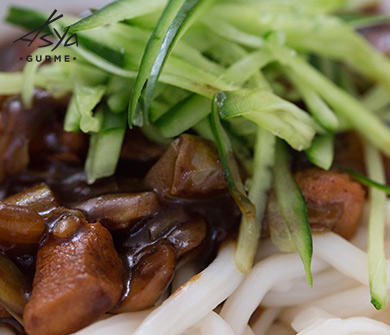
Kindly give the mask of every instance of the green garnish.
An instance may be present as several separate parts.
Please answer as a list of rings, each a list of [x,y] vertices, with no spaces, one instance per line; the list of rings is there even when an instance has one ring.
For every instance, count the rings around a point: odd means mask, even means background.
[[[294,247],[298,251],[304,266],[306,274],[306,279],[310,286],[314,285],[310,267],[313,249],[312,244],[312,238],[309,224],[307,216],[307,210],[304,198],[297,184],[294,179],[290,170],[289,154],[286,145],[279,139],[276,144],[276,151],[275,164],[273,174],[273,187],[275,194],[276,202],[279,208],[282,217],[285,224]]]
[[[212,112],[209,117],[211,128],[218,150],[230,193],[239,207],[243,216],[240,231],[240,235],[235,256],[236,263],[239,269],[245,273],[249,272],[251,268],[257,247],[259,236],[259,222],[256,222],[256,209],[248,197],[241,179],[238,167],[234,157],[232,146],[229,138],[221,123],[218,111],[218,103],[213,100],[212,107]]]
[[[386,305],[387,288],[386,273],[386,259],[384,245],[386,210],[386,205],[387,199],[386,194],[376,187],[370,187],[369,192],[370,206],[370,210],[368,226],[368,247],[367,254],[369,273],[369,278],[371,297],[371,301],[376,309],[384,309]],[[368,172],[368,176],[372,179],[381,184],[385,184],[385,173],[381,156],[378,150],[369,144],[364,145],[365,157],[365,161]]]

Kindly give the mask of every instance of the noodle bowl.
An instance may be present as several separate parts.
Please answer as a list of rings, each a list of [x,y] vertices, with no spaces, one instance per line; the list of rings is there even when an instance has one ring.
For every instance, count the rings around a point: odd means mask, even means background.
[[[311,269],[313,276],[313,288],[306,283],[304,266],[298,253],[282,253],[271,243],[271,239],[262,239],[256,253],[253,268],[246,275],[238,269],[234,257],[237,246],[236,242],[229,239],[222,243],[215,259],[199,274],[192,263],[180,264],[169,287],[154,307],[142,311],[121,313],[116,315],[108,314],[89,326],[73,334],[76,335],[236,335],[330,335],[390,335],[390,304],[383,310],[377,311],[371,303],[367,259],[368,212],[368,204],[354,238],[349,241],[333,232],[313,233],[313,255]],[[387,197],[387,209],[385,242],[387,282],[387,302],[390,302],[390,201]],[[11,334],[9,330],[0,327],[0,335]],[[6,1],[0,5],[16,4],[16,1]],[[72,1],[67,4],[67,8],[71,8],[77,1]],[[18,4],[32,5],[26,0]],[[106,1],[101,1],[98,5],[103,5]],[[40,1],[41,6],[47,1]]]

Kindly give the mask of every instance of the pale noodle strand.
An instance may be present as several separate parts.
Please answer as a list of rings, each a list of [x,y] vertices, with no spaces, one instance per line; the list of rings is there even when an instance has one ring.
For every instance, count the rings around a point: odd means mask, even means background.
[[[254,267],[236,291],[231,295],[222,308],[221,315],[231,326],[235,334],[239,335],[243,334],[251,315],[259,305],[266,293],[275,285],[286,280],[291,280],[304,275],[302,262],[297,254],[281,254],[272,256],[257,264]],[[317,271],[321,270],[326,266],[322,261],[317,261],[312,264],[313,271]]]
[[[255,334],[251,327],[248,325],[245,330],[244,334],[242,335],[255,335]],[[208,335],[207,333],[206,335]]]
[[[89,326],[81,330],[73,335],[105,335],[109,334],[122,335],[130,335],[142,322],[151,311],[150,309],[146,311],[129,313],[125,313],[112,316],[96,322]]]
[[[281,308],[268,308],[263,311],[259,317],[252,325],[253,332],[257,335],[265,335],[268,333],[267,332],[279,315],[281,311]]]
[[[339,292],[358,285],[358,282],[345,276],[339,272],[333,269],[329,269],[315,275],[312,290],[308,287],[307,282],[303,279],[297,280],[288,292],[278,292],[273,289],[266,294],[261,304],[266,307],[285,307],[305,304],[331,294]]]
[[[296,332],[291,328],[281,323],[277,322],[272,325],[267,333],[267,335],[296,335]],[[330,333],[329,335],[331,335]]]
[[[355,318],[343,319],[334,318],[332,319],[322,319],[318,320],[312,325],[298,333],[297,335],[347,335],[359,334],[372,335],[390,335],[390,326],[384,323],[367,318],[363,317],[353,317]]]
[[[327,313],[334,315],[335,317],[344,318],[355,316],[357,315],[371,317],[377,312],[370,302],[370,294],[368,286],[360,286],[349,290],[340,292],[340,293],[323,298],[304,305],[300,305],[296,307],[288,308],[284,311],[280,317],[281,320],[286,323],[290,323],[299,315],[310,307],[314,307],[319,308]]]
[[[151,313],[146,318],[134,334],[139,335],[172,335],[179,334],[206,316],[219,304],[223,301],[234,291],[244,278],[244,276],[237,268],[233,259],[234,249],[234,244],[231,242],[222,247],[216,259],[202,272],[194,277],[170,296],[165,302]]]
[[[234,335],[232,330],[228,324],[217,314],[214,312],[210,312],[208,315],[195,324],[182,334],[183,335],[201,334],[202,335]]]
[[[311,307],[307,308],[303,308],[301,312],[297,314],[291,323],[293,329],[297,332],[304,330],[304,329],[309,327],[313,324],[319,319],[328,319],[335,318],[335,316],[318,307]]]
[[[329,232],[322,234],[313,234],[314,256],[319,258],[332,266],[342,273],[349,277],[353,278],[365,285],[368,285],[368,275],[367,254],[335,233]],[[387,277],[387,285],[390,289],[390,260],[386,260],[386,270],[389,275]]]

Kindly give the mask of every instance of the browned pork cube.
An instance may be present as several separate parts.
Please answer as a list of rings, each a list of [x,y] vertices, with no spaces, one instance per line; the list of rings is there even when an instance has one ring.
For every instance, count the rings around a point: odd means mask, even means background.
[[[170,147],[160,159],[150,170],[146,177],[146,183],[162,196],[185,197],[195,197],[217,192],[226,189],[227,186],[216,148],[212,142],[195,136],[184,134],[171,143]]]
[[[90,324],[112,308],[120,298],[123,286],[123,265],[114,247],[111,235],[100,223],[89,224],[75,215],[72,222],[72,215],[66,215],[62,218],[57,219],[57,226],[62,219],[67,221],[62,225],[73,227],[67,230],[62,228],[58,231],[69,231],[64,239],[58,238],[62,234],[51,235],[46,243],[39,249],[37,258],[36,269],[31,297],[25,308],[23,319],[26,331],[30,335],[68,335]]]
[[[364,204],[365,192],[360,184],[350,179],[349,175],[332,170],[328,171],[313,168],[296,173],[296,179],[301,188],[307,204],[309,222],[313,230],[332,230],[336,233],[347,239],[351,238],[354,234],[357,228]]]

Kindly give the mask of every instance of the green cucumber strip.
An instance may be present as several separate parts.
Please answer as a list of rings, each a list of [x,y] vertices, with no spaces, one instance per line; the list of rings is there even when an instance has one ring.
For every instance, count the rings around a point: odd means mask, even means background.
[[[38,11],[30,9],[16,6],[9,7],[7,15],[5,19],[6,22],[23,27],[30,31],[31,31],[43,25],[46,21],[48,17],[45,13]],[[45,29],[41,32],[45,33],[49,33],[51,32],[49,28],[45,26]]]
[[[149,110],[153,96],[154,90],[157,82],[165,63],[175,44],[192,24],[196,17],[203,13],[206,8],[212,4],[213,0],[206,1],[204,0],[186,0],[179,10],[177,14],[170,25],[151,69],[145,89],[144,112],[147,120],[149,117]]]
[[[225,129],[231,141],[233,152],[237,161],[238,161],[247,174],[248,176],[253,175],[254,164],[253,159],[253,155],[251,150],[247,145],[243,139],[236,136],[229,131]]]
[[[388,23],[390,20],[390,15],[386,14],[378,15],[368,14],[361,14],[359,15],[351,16],[347,18],[348,17],[343,17],[341,18],[349,24],[349,25],[355,29],[359,29],[383,24]]]
[[[239,86],[226,82],[220,77],[195,66],[182,59],[172,55],[168,60],[164,68],[162,75],[167,74],[171,74],[180,77],[185,78],[195,83],[207,86],[209,89],[214,91],[214,94],[224,90],[229,90],[238,89]],[[161,80],[163,83],[163,78]]]
[[[232,25],[226,22],[217,19],[209,20],[209,18],[205,18],[202,23],[207,26],[210,30],[222,37],[247,47],[254,48],[259,48],[262,46],[263,42],[262,38],[255,35],[249,34],[241,31]]]
[[[149,122],[145,123],[141,129],[142,133],[151,141],[167,147],[172,141],[172,139],[168,138],[165,137],[153,123]]]
[[[126,78],[135,78],[137,74],[137,71],[127,70],[122,68],[107,60],[88,50],[80,46],[76,48],[72,47],[74,52],[80,56],[86,61],[100,69],[101,69],[111,74]]]
[[[107,104],[110,110],[115,113],[120,113],[126,111],[128,106],[128,102],[130,97],[130,93],[128,87],[133,85],[133,81],[115,76],[112,76],[107,86],[107,90],[106,94],[107,100]]]
[[[334,136],[331,134],[322,135],[316,136],[313,140],[311,147],[306,150],[305,152],[310,162],[324,170],[329,170],[332,165],[334,157]]]
[[[371,302],[376,309],[384,309],[386,304],[387,287],[386,276],[386,262],[384,242],[385,236],[385,227],[386,205],[387,199],[386,194],[377,188],[372,187],[369,189],[370,209],[368,227],[368,246],[367,253],[369,273],[369,278],[371,297]],[[369,144],[364,144],[365,159],[365,163],[368,173],[368,177],[374,180],[378,183],[385,184],[385,173],[382,158],[378,150]]]
[[[13,73],[11,72],[0,72],[0,95],[11,95],[20,93],[22,89],[23,83],[23,78],[22,73],[18,72]]]
[[[281,46],[274,44],[268,48],[273,51],[274,56],[283,64],[289,68],[294,72],[294,76],[298,77],[300,81],[311,87],[332,107],[334,111],[347,121],[350,125],[364,136],[364,137],[387,155],[390,156],[390,129],[377,117],[369,111],[358,101],[343,90],[339,88],[314,68],[299,57],[289,49]]]
[[[161,10],[157,10],[148,14],[142,15],[132,19],[121,21],[124,23],[131,26],[135,26],[141,28],[153,30],[157,23],[159,18],[161,15]]]
[[[302,82],[292,74],[288,76],[288,77],[298,89],[307,107],[315,120],[327,130],[330,132],[335,132],[339,126],[339,122],[337,117],[334,113],[329,107],[323,100],[316,91],[315,91],[309,86]]]
[[[231,65],[221,76],[224,81],[228,83],[233,82],[237,85],[242,85],[266,65],[274,59],[271,56],[267,51],[263,50],[258,50],[260,51],[255,51],[242,58],[238,61]]]
[[[307,208],[302,194],[290,171],[290,159],[287,146],[281,140],[277,140],[276,144],[274,172],[273,179],[273,187],[278,205],[282,216],[285,221],[291,237],[303,263],[306,274],[306,279],[311,287],[313,282],[311,268],[312,251],[313,252],[311,232],[307,216]]]
[[[174,137],[179,135],[192,127],[206,117],[210,112],[210,99],[194,94],[183,100],[174,106],[154,123],[161,132],[164,137]]]
[[[261,225],[265,212],[265,207],[267,202],[268,192],[271,187],[272,181],[272,171],[275,155],[275,136],[260,127],[258,127],[256,142],[254,150],[254,159],[253,174],[248,196],[255,208],[255,213],[254,223],[250,217],[250,220],[244,216],[241,221],[240,226],[235,259],[242,260],[248,258],[248,263],[246,266],[250,268],[258,245],[261,232]]]
[[[375,188],[389,195],[390,195],[390,186],[386,185],[386,182],[382,183],[379,183],[371,179],[355,170],[341,166],[337,165],[335,165],[336,168],[341,170],[351,175],[352,176],[362,184],[371,188]]]
[[[105,108],[104,110],[100,110],[98,117],[102,117],[103,119],[101,130],[97,133],[93,133],[90,138],[90,144],[85,165],[85,169],[88,183],[93,184],[97,179],[110,176],[114,174],[118,162],[127,124],[126,113],[116,114]]]
[[[166,2],[165,0],[150,0],[146,1],[142,0],[118,0],[110,3],[101,9],[71,25],[70,28],[70,32],[75,32],[94,28],[108,24],[111,24],[128,19],[132,19],[155,11],[161,9],[165,6]]]
[[[106,86],[100,85],[98,86],[90,87],[86,86],[76,87],[75,92],[74,91],[76,105],[80,115],[80,128],[83,132],[87,133],[92,132],[99,132],[101,125],[100,120],[93,115],[93,110],[98,104],[102,99],[106,91]]]
[[[259,36],[273,30],[284,31],[287,39],[286,44],[296,50],[325,56],[337,60],[342,60],[369,78],[373,79],[390,90],[390,60],[378,51],[374,49],[357,33],[347,24],[334,16],[318,15],[313,15],[297,9],[287,10],[281,10],[276,7],[261,11],[261,6],[251,5],[244,6],[234,3],[218,3],[209,12],[206,19],[212,21],[218,18],[226,20],[244,32]]]
[[[224,118],[228,118],[242,116],[254,122],[279,137],[284,139],[295,149],[299,151],[309,148],[312,140],[316,132],[316,125],[309,115],[300,109],[295,105],[277,96],[266,90],[258,89],[243,89],[235,91],[218,93],[217,97],[221,115]]]
[[[213,86],[214,82],[217,84],[218,78],[212,75],[193,67],[182,60],[178,59],[172,63],[172,67],[167,65],[167,71],[161,75],[160,81],[167,84],[173,85],[207,97],[212,98],[214,94],[222,90],[235,88],[222,82],[218,83],[218,87]],[[137,74],[137,71],[123,69],[91,52],[79,46],[78,48],[74,48],[74,51],[84,59],[98,68],[103,70],[110,74],[125,78],[136,78]],[[194,72],[191,72],[199,78],[193,79],[181,76],[180,74],[186,75],[190,69]],[[213,81],[210,85],[209,81]]]
[[[185,60],[192,65],[200,68],[215,75],[221,75],[224,70],[224,68],[219,64],[206,58],[199,50],[187,43],[181,40],[180,43],[178,43],[173,51],[173,54]]]
[[[229,130],[235,135],[239,137],[246,138],[248,141],[250,137],[251,138],[256,137],[256,136],[258,129],[258,125],[244,117],[236,117],[232,118],[226,119],[226,123],[227,121],[229,125]],[[251,141],[252,146],[251,144],[250,146],[252,147],[255,141]]]
[[[80,131],[80,120],[81,116],[76,102],[76,98],[75,94],[73,94],[68,105],[64,121],[64,130],[70,132],[76,132]]]
[[[249,53],[243,47],[235,43],[222,38],[219,38],[216,42],[210,45],[204,52],[206,54],[211,58],[215,60],[224,67],[229,66],[238,61]],[[216,38],[216,36],[211,36],[209,37],[206,33],[207,39]]]
[[[245,189],[240,176],[237,164],[234,158],[232,146],[229,138],[221,123],[218,111],[217,103],[213,100],[212,107],[212,112],[209,116],[210,125],[218,150],[221,162],[225,175],[230,193],[240,209],[243,216],[240,227],[240,231],[239,242],[236,249],[235,256],[235,261],[239,270],[247,274],[250,271],[256,251],[258,243],[258,237],[256,225],[256,210],[246,194]]]
[[[368,109],[373,112],[381,111],[382,109],[387,107],[390,103],[390,95],[386,89],[384,87],[380,86],[375,86],[364,95],[362,99],[362,104]]]
[[[68,55],[69,51],[65,51],[63,47],[58,47],[55,51],[51,51],[43,49],[38,49],[32,53],[33,60],[31,62],[27,62],[23,70],[23,79],[21,95],[22,101],[26,108],[31,108],[33,100],[33,94],[37,72],[39,67],[42,63],[36,61],[36,57],[40,57],[44,58],[46,55],[50,55],[51,57]]]
[[[267,222],[269,229],[270,236],[273,243],[280,251],[285,252],[296,252],[298,251],[294,243],[293,238],[283,217],[275,196],[274,191],[270,195],[267,205]]]
[[[194,131],[200,136],[209,140],[215,141],[214,136],[210,125],[209,118],[206,118],[201,121],[193,127]]]
[[[128,116],[130,129],[132,127],[134,116],[135,118],[136,109],[142,90],[149,76],[164,39],[170,26],[172,21],[185,0],[170,0],[158,21],[156,26],[153,31],[146,46],[141,62],[134,86],[130,98]],[[140,119],[139,115],[136,119]]]

